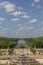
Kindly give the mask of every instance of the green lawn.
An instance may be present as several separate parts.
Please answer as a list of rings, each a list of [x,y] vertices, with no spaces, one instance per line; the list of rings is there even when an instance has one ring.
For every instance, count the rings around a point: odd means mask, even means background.
[[[16,64],[11,64],[14,65],[18,65]]]

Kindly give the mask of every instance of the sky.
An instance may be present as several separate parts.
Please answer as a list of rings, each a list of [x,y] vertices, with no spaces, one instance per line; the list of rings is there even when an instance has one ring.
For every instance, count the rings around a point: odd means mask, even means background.
[[[3,36],[17,38],[27,38],[36,37],[43,36],[43,0],[0,0],[0,36]]]

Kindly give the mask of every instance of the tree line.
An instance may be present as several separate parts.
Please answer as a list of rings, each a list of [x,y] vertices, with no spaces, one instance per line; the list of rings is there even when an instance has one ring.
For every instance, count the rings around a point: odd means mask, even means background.
[[[7,47],[12,48],[16,48],[17,46],[18,39],[19,41],[20,39],[20,38],[12,38],[4,37],[0,37],[0,48],[9,48]],[[36,38],[22,38],[24,40],[25,40],[27,46],[33,48],[43,48],[43,37],[40,37]],[[23,45],[19,47],[25,48],[25,44],[23,47]]]

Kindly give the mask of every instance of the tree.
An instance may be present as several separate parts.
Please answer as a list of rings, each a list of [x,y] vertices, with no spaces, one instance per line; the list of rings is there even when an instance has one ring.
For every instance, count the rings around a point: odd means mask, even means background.
[[[13,50],[15,49],[12,48],[8,50],[8,54],[13,54]]]

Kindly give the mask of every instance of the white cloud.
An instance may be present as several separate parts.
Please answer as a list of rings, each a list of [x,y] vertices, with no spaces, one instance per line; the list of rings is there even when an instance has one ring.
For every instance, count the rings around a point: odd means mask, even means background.
[[[7,1],[3,1],[5,2],[0,3],[0,7],[6,8],[5,9],[6,12],[11,12],[15,10],[16,5]]]
[[[8,5],[7,3],[5,7],[4,7],[6,11],[6,12],[10,12],[16,10],[14,8],[14,4],[9,3]]]
[[[30,27],[23,25],[25,26],[21,25],[18,30],[19,31],[30,30],[34,29],[32,28],[34,27]]]
[[[39,5],[36,5],[36,3],[38,3],[42,0],[34,0],[33,4],[32,2],[32,7],[34,7],[34,6],[38,8],[43,8]]]
[[[33,27],[26,27],[26,29],[33,29]]]
[[[39,8],[43,8],[39,5],[35,7]]]
[[[0,8],[4,7],[5,3],[6,2],[2,2],[1,4],[0,2]]]
[[[32,3],[32,7],[34,7],[34,5],[36,4]]]
[[[4,36],[2,35],[6,36],[3,34],[7,33],[5,31],[1,32],[3,31],[0,31],[0,36]]]
[[[22,16],[22,18],[29,18],[31,17],[27,15],[23,15],[25,16]]]
[[[40,2],[40,0],[34,0],[34,2]]]
[[[18,24],[17,26],[22,26],[22,24]]]
[[[11,21],[18,21],[20,19],[18,18],[15,18],[11,19]]]
[[[40,23],[43,24],[43,21]]]
[[[3,28],[2,32],[3,31],[7,31],[12,29],[10,28]]]
[[[6,18],[0,17],[0,21],[4,21],[5,19]]]
[[[19,10],[19,9],[23,9],[22,8],[21,6],[18,7],[19,6],[16,7],[16,4],[14,3],[12,3],[8,1],[5,1],[0,3],[0,7],[5,9],[6,12],[10,12],[11,15],[16,16],[24,14],[27,14],[27,12],[25,12],[19,11]],[[17,12],[16,10],[15,12],[16,8],[18,9],[18,10]]]
[[[1,20],[0,23],[1,24],[2,24]]]
[[[19,6],[18,9],[23,9],[23,8]]]
[[[43,27],[38,30],[43,31]]]
[[[39,5],[34,4],[36,3],[32,3],[32,5],[30,6],[38,8],[43,8]]]
[[[34,23],[38,21],[37,19],[33,19],[28,22],[29,23]]]
[[[26,12],[16,11],[10,14],[14,15],[12,16],[17,16],[23,14],[28,14]]]

